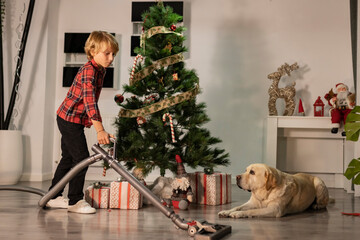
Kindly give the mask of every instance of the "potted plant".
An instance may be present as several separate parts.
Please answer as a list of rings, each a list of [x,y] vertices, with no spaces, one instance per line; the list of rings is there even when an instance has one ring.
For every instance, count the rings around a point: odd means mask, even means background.
[[[5,14],[5,0],[0,0],[0,24],[1,27],[0,32],[0,185],[15,184],[21,178],[23,167],[23,151],[22,135],[20,130],[14,130],[9,128],[17,94],[17,87],[20,81],[20,77],[24,54],[29,30],[33,11],[35,2],[35,0],[30,0],[25,24],[20,46],[18,50],[18,58],[14,80],[8,108],[6,116],[4,113],[4,85],[3,62],[3,48],[2,44],[3,26],[3,22]]]
[[[347,117],[345,126],[346,136],[346,140],[354,141],[358,141],[360,133],[360,106],[355,106],[353,110],[351,111]],[[349,164],[344,174],[345,177],[350,180],[352,179],[353,184],[360,185],[360,158],[356,158],[358,159],[352,159],[352,160]]]

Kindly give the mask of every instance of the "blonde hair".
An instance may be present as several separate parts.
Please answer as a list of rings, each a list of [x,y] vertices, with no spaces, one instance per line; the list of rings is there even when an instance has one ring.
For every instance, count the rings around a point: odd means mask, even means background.
[[[85,45],[84,49],[88,59],[90,60],[93,59],[93,55],[95,52],[95,54],[102,50],[102,48],[106,47],[110,47],[114,54],[116,54],[119,50],[118,42],[116,41],[115,37],[107,32],[103,31],[93,31],[88,38],[85,44]]]

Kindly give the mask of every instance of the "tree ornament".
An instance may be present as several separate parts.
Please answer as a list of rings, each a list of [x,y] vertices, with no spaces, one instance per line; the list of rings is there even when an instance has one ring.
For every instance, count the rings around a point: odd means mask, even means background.
[[[138,124],[140,126],[146,123],[146,119],[144,117],[140,116],[139,117],[138,116],[136,120]]]
[[[171,25],[170,30],[175,31],[176,29],[176,25],[172,24],[174,25]]]
[[[124,100],[124,96],[121,94],[116,94],[114,98],[114,100],[117,104],[121,104]]]
[[[214,173],[214,169],[209,167],[210,168],[204,168],[204,172],[205,174],[210,175]]]
[[[134,60],[131,73],[130,76],[130,81],[131,83],[134,77],[135,68],[138,60],[139,58],[141,62],[143,59],[142,55],[138,54],[140,55],[137,55],[134,59]]]
[[[161,85],[164,86],[163,79],[163,78],[162,76],[159,80],[159,83],[163,84]]]
[[[177,72],[176,74],[175,72],[172,76],[174,81],[178,81],[179,80]]]
[[[168,50],[169,54],[170,52],[171,54],[172,46],[171,42],[167,42],[169,43],[164,47],[164,50]]]
[[[149,96],[146,97],[144,101],[145,106],[146,105],[149,105],[153,103],[157,100],[159,99],[159,95],[160,94],[156,93],[154,94],[153,94]]]
[[[102,174],[105,178],[107,169],[104,165],[103,170],[103,174]]]
[[[174,143],[176,142],[174,133],[174,129],[173,124],[172,117],[169,113],[165,113],[162,118],[163,122],[167,121],[166,120],[166,116],[167,117],[169,118],[171,133],[172,142]],[[166,126],[166,123],[165,124]]]

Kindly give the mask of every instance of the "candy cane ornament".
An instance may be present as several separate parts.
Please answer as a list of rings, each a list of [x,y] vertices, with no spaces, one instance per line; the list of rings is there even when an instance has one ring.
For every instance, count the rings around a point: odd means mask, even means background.
[[[140,57],[140,61],[144,60],[143,59],[143,56],[139,54],[135,57],[133,64],[132,69],[130,76],[130,82],[131,82],[134,76],[135,68],[138,60]]]
[[[167,117],[169,118],[170,126],[172,141],[174,143],[176,142],[175,139],[174,129],[173,124],[172,117],[169,113],[165,113],[162,118],[163,122],[167,121],[166,120],[166,116]]]

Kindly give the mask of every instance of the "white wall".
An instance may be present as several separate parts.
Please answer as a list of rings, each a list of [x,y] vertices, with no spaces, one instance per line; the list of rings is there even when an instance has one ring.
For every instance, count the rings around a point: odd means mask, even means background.
[[[348,1],[330,0],[222,0],[186,0],[185,24],[188,29],[190,55],[186,61],[187,67],[195,69],[199,76],[202,93],[197,99],[207,103],[207,112],[212,121],[207,125],[213,136],[220,137],[224,142],[220,145],[230,153],[231,166],[217,169],[235,175],[243,171],[248,164],[255,162],[263,162],[264,128],[264,120],[268,114],[268,96],[267,91],[271,83],[267,78],[268,74],[274,72],[281,64],[298,62],[300,68],[289,81],[296,81],[296,103],[301,97],[307,115],[313,115],[312,105],[318,96],[324,96],[337,82],[346,82],[353,91],[352,74],[349,5]],[[25,162],[24,179],[37,180],[48,178],[52,163],[60,158],[59,134],[55,122],[55,111],[65,96],[67,89],[61,88],[62,68],[64,63],[63,44],[64,32],[80,31],[87,32],[100,29],[114,32],[121,35],[120,60],[120,85],[127,82],[133,60],[129,55],[132,30],[131,17],[131,0],[102,0],[101,4],[95,0],[70,0],[48,1],[37,1],[25,56],[22,74],[23,85],[20,90],[23,101],[20,105],[21,117],[15,121],[23,132],[25,140]],[[114,95],[123,91],[104,89],[99,104],[103,114],[116,114],[119,110],[113,99]],[[16,23],[23,0],[7,1],[10,10],[7,17]],[[5,32],[6,44],[13,45],[15,23],[7,23],[11,25],[12,33]],[[8,55],[13,55],[15,51],[4,48]],[[16,64],[10,64],[13,69]]]

